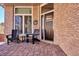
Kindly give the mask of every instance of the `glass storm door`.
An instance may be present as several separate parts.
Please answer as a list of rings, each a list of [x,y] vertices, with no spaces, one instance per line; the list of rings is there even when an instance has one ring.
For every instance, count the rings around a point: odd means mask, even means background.
[[[29,16],[24,16],[24,31],[25,29],[24,33],[32,33],[32,19],[31,18],[33,17]]]
[[[22,24],[23,20],[22,22],[23,19],[22,16],[15,16],[15,29],[17,29],[19,34],[22,34],[23,29],[22,28],[23,25]]]
[[[46,14],[45,17],[45,24],[44,22],[45,26],[45,40],[53,41],[53,35],[54,37],[53,30],[53,13],[48,13],[50,14]]]
[[[45,39],[45,34],[44,23],[44,16],[41,16],[41,38],[44,39]]]
[[[53,29],[53,13],[49,13],[45,15],[42,15],[41,18],[41,38],[44,40],[53,41],[54,36]]]

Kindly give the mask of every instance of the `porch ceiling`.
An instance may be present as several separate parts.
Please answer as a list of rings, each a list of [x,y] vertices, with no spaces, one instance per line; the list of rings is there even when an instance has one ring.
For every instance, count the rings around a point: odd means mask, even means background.
[[[4,5],[14,5],[21,6],[25,5],[30,6],[36,5],[40,5],[42,3],[4,3]]]

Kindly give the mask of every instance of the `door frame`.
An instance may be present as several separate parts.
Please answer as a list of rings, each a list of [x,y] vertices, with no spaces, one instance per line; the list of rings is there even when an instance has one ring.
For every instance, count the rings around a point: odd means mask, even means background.
[[[32,17],[31,21],[32,19],[32,33],[33,33],[33,6],[14,6],[14,12],[13,10],[14,14],[14,18],[13,22],[14,26],[13,24],[13,29],[15,29],[15,16],[22,16],[23,18],[23,27],[22,25],[23,29],[23,33],[21,34],[24,34],[24,16],[31,16]],[[31,14],[15,14],[15,8],[31,8],[31,12],[32,12]]]
[[[45,21],[44,23],[45,19],[45,15],[41,15],[43,16],[43,20],[43,25],[42,25],[41,25],[42,22],[41,20],[40,21],[40,37],[41,41],[52,44],[55,42],[53,41],[45,40],[45,32],[43,31],[44,34],[43,34],[44,38],[42,39],[41,33],[42,33],[41,31],[42,27],[41,26],[42,26],[44,27],[42,28],[45,29]],[[41,18],[39,19],[42,19],[42,18]]]
[[[45,16],[47,14],[55,11],[54,10],[51,10],[43,13],[41,13],[42,10],[41,9],[43,6],[47,5],[48,3],[45,3],[40,5],[40,39],[41,39],[41,41],[52,44],[54,43],[54,41],[45,40],[45,32],[44,32],[44,39],[43,40],[41,35],[42,32],[41,32],[42,27],[41,26],[42,21],[41,21],[41,16],[44,16],[43,18],[43,21],[45,20]],[[45,29],[44,24],[43,24],[43,27]],[[44,22],[43,22],[44,23]]]

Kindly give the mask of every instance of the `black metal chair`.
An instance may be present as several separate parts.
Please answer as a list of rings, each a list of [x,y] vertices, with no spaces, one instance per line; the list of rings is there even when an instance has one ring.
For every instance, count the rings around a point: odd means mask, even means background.
[[[29,36],[30,35],[26,34],[27,39],[26,41],[28,44],[29,40]]]
[[[34,45],[35,41],[39,41],[38,42],[40,41],[38,37],[39,35],[39,29],[34,29],[34,32],[32,33],[26,33],[26,37],[27,37],[26,41],[28,44],[30,35],[32,35],[32,42]]]
[[[32,38],[32,42],[34,45],[35,41],[36,41],[40,42],[39,37],[38,39],[39,33],[39,29],[34,29],[34,32]]]
[[[8,35],[6,35],[7,41],[8,46],[9,44],[10,40],[11,42],[16,41],[18,44],[19,42],[19,35],[17,30],[13,29],[12,32],[12,34]]]

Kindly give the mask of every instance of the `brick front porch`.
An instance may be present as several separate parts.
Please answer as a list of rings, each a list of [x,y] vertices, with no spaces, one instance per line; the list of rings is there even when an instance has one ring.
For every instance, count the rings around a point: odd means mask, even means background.
[[[65,56],[66,55],[58,45],[50,44],[45,43],[43,42],[39,42],[38,44],[38,42],[33,45],[30,41],[30,43],[23,42],[25,43],[18,43],[20,44],[14,43],[10,43],[10,45],[5,44],[1,45],[0,46],[0,56]]]

